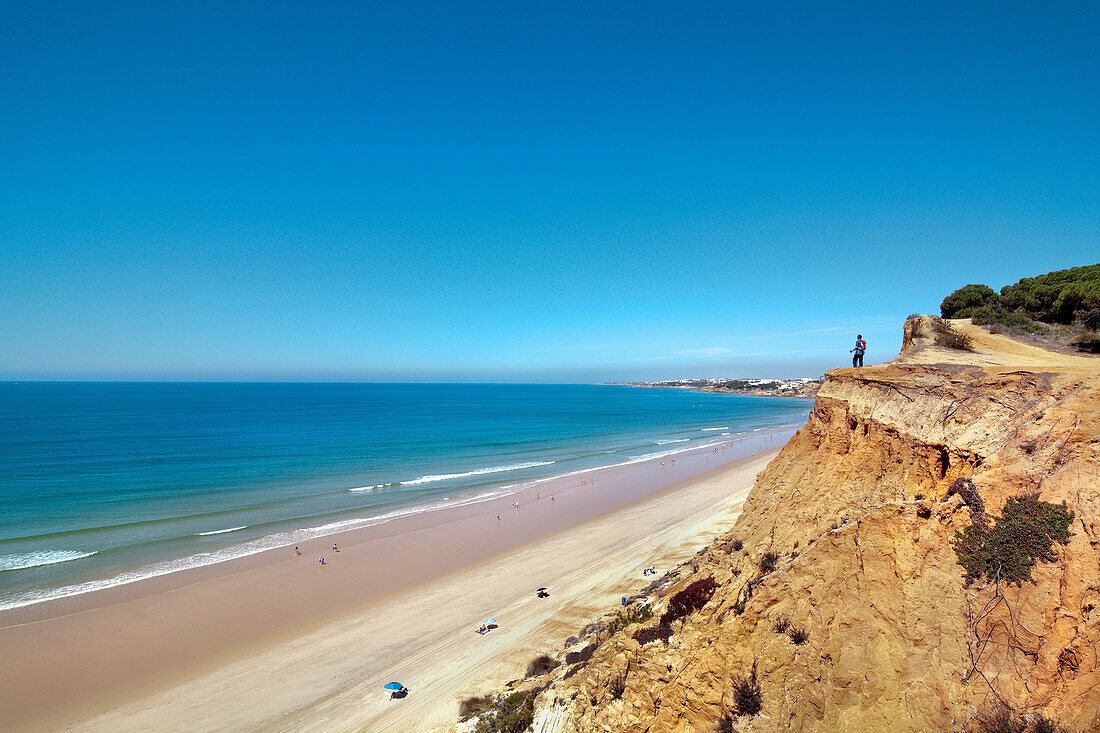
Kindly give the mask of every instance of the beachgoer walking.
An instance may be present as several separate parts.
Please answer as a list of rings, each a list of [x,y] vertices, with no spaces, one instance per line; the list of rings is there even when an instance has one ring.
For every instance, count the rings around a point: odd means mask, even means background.
[[[339,551],[338,547],[336,543],[334,543],[332,548],[334,552],[334,553],[338,553]]]
[[[858,333],[854,348],[849,351],[853,354],[852,367],[863,367],[863,359],[866,348],[866,343],[861,334]]]
[[[294,549],[296,556],[301,556],[301,552],[298,546],[295,546],[295,549]]]
[[[325,560],[323,556],[320,556],[318,559],[319,564],[322,565],[326,565]]]

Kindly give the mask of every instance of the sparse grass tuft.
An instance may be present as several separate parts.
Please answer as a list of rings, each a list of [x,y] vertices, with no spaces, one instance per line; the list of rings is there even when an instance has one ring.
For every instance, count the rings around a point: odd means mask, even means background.
[[[1031,579],[1031,571],[1037,561],[1052,562],[1058,559],[1053,543],[1067,544],[1071,535],[1068,527],[1075,517],[1064,501],[1059,505],[1041,501],[1036,494],[1008,498],[993,528],[977,522],[956,533],[953,544],[959,564],[966,570],[966,585],[984,577],[991,579],[999,577],[1006,582],[1020,584]]]
[[[953,329],[949,332],[944,334],[937,335],[935,344],[956,350],[973,351],[973,340],[971,336]]]
[[[1040,713],[1033,716],[1032,722],[1034,733],[1068,733],[1068,728],[1050,720]]]
[[[734,701],[734,708],[738,715],[753,716],[758,714],[762,708],[761,690],[757,680],[756,671],[756,663],[754,662],[750,673],[747,677],[735,678],[733,683]]]
[[[484,696],[476,696],[467,698],[460,703],[460,720],[464,721],[494,708],[496,701],[495,695],[486,695]]]
[[[775,632],[781,634],[785,634],[790,626],[790,620],[788,616],[784,615],[780,615],[773,621],[773,627]]]
[[[743,540],[739,539],[734,539],[729,546],[732,552],[738,552],[742,550],[744,546]]]
[[[527,678],[543,675],[559,667],[561,663],[557,660],[546,654],[542,654],[532,660],[527,666],[526,675]]]
[[[787,634],[792,643],[796,645],[803,645],[808,639],[809,635],[807,631],[802,627],[791,625],[786,631]]]
[[[609,686],[610,691],[613,699],[620,699],[626,690],[626,678],[625,674],[620,674],[612,679]]]
[[[762,574],[766,574],[774,571],[780,558],[778,553],[771,551],[766,551],[759,561],[759,568]]]
[[[976,719],[978,730],[982,733],[1026,733],[1028,726],[1027,721],[1014,711],[1003,705],[999,705],[994,708],[980,714]]]
[[[718,720],[716,728],[716,733],[737,733],[736,729],[733,726],[733,717],[728,713],[724,713]]]

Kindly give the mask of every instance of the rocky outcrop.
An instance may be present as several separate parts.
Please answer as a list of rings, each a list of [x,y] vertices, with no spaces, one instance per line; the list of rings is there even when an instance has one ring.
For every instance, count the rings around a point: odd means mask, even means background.
[[[735,528],[650,596],[660,610],[669,594],[700,578],[712,576],[720,585],[704,608],[672,625],[672,638],[643,645],[631,638],[640,624],[601,638],[592,660],[559,669],[537,699],[537,731],[709,731],[736,708],[732,681],[756,672],[762,705],[759,715],[733,717],[736,731],[880,731],[970,730],[980,714],[1001,705],[1082,731],[1100,727],[1100,360],[1043,352],[962,322],[954,325],[975,339],[972,353],[936,347],[926,317],[907,322],[903,351],[895,361],[874,367],[834,370],[826,376],[808,421],[760,475]],[[949,488],[960,477],[972,479],[985,509],[997,516],[1007,497],[1038,492],[1045,502],[1066,502],[1074,514],[1069,544],[1057,546],[1058,561],[1036,566],[1031,581],[1015,586],[984,579],[966,587],[951,540],[973,521],[971,506]],[[808,633],[802,645],[775,629],[780,618]]]

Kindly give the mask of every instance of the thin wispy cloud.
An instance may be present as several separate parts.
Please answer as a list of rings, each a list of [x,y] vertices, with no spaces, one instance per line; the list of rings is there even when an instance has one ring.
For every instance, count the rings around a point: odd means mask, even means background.
[[[683,350],[672,352],[677,355],[696,356],[718,356],[733,353],[733,348],[720,347],[713,347],[697,349]]]

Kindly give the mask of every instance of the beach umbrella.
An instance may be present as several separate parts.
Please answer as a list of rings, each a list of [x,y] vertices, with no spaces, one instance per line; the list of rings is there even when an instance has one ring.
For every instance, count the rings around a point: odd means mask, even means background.
[[[385,685],[385,690],[398,691],[404,689],[404,687],[401,683],[397,682],[390,682]]]
[[[496,624],[496,622],[495,618],[487,618],[484,623],[487,625]]]
[[[545,587],[541,587],[536,590],[538,591],[545,591],[548,589]]]

